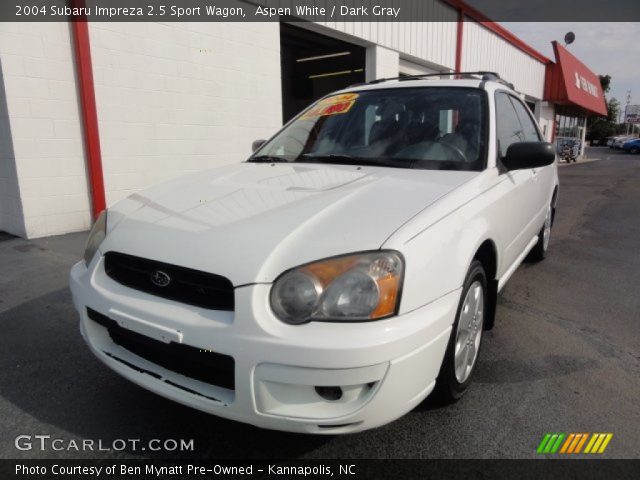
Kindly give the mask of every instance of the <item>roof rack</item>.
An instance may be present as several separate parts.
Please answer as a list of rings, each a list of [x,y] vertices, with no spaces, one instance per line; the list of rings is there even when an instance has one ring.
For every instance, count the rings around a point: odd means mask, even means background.
[[[514,90],[516,89],[513,84],[502,79],[498,73],[489,71],[473,71],[471,72],[443,72],[423,74],[409,75],[377,79],[365,83],[368,84],[376,84],[394,80],[403,81],[419,80],[419,79],[431,77],[452,76],[456,76],[462,78],[474,79],[479,76],[482,81],[492,81],[500,83]]]

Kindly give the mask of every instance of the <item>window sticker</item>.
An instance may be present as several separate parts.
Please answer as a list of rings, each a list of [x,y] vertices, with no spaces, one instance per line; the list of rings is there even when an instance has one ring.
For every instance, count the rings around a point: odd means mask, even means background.
[[[358,94],[354,93],[349,93],[347,94],[335,95],[324,99],[319,102],[301,117],[302,120],[317,118],[317,117],[341,114],[347,113],[357,100]]]

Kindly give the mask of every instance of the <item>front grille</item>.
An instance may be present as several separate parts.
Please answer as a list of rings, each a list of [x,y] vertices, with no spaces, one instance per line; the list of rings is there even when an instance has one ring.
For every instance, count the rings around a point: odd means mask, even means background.
[[[106,328],[113,342],[134,354],[166,369],[193,379],[232,390],[236,389],[234,376],[235,364],[233,357],[183,344],[172,342],[167,344],[119,326],[116,321],[87,307],[87,313],[90,319]]]
[[[208,309],[234,311],[234,291],[233,284],[225,277],[209,273],[115,252],[107,252],[105,256],[105,270],[108,276],[122,285],[154,295],[183,303]],[[163,284],[168,278],[168,284]]]

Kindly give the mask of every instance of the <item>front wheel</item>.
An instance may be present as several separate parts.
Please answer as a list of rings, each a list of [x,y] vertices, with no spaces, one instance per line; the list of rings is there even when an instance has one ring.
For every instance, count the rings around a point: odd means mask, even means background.
[[[487,280],[483,265],[478,261],[474,259],[467,273],[462,291],[461,297],[452,331],[443,362],[436,384],[436,395],[446,402],[452,402],[460,398],[468,388],[471,383],[481,345],[487,300]]]
[[[636,147],[632,147],[630,150],[630,153],[633,154],[638,154],[636,153],[640,152],[640,149]]]

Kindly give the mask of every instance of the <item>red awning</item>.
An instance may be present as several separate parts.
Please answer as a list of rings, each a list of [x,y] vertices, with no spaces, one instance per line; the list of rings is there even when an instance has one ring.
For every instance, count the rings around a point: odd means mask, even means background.
[[[556,62],[547,65],[545,85],[545,100],[562,105],[575,106],[585,110],[587,114],[607,115],[607,110],[602,89],[600,84],[599,77],[566,49],[554,41],[553,45]]]

